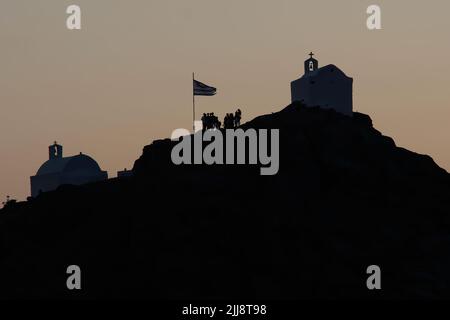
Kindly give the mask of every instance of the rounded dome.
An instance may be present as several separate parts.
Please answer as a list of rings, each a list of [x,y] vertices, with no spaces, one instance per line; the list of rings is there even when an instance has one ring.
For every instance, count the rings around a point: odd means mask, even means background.
[[[86,155],[81,154],[76,156],[61,158],[55,158],[47,160],[39,169],[36,175],[42,175],[54,173],[59,173],[77,171],[100,172],[101,170],[97,162],[92,158]]]

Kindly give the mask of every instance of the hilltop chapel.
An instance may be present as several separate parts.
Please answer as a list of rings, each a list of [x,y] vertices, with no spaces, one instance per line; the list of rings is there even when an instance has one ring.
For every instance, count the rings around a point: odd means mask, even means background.
[[[326,109],[333,109],[338,112],[348,116],[353,116],[353,97],[352,93],[353,79],[347,76],[339,68],[332,64],[319,68],[317,60],[313,58],[314,53],[310,52],[310,58],[304,62],[304,74],[298,79],[291,82],[291,92],[292,102],[300,101],[307,107],[320,107]]]
[[[41,192],[45,192],[55,190],[58,186],[66,184],[73,185],[79,185],[91,182],[106,180],[108,176],[107,172],[101,170],[97,162],[92,158],[81,153],[78,155],[67,157],[63,157],[63,147],[55,142],[54,144],[49,146],[49,159],[41,165],[35,176],[30,177],[31,183],[31,195],[33,198],[38,196]]]

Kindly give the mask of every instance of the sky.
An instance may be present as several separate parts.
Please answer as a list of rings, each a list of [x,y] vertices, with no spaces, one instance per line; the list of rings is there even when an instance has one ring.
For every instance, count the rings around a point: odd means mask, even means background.
[[[169,137],[174,129],[192,127],[192,71],[198,80],[217,87],[219,93],[213,97],[197,97],[197,114],[214,111],[221,119],[226,113],[241,109],[244,122],[262,114],[278,111],[290,103],[290,82],[303,75],[303,64],[312,50],[320,66],[335,64],[354,80],[354,110],[370,115],[376,128],[386,135],[393,137],[398,145],[419,153],[429,154],[442,167],[450,172],[450,59],[450,18],[450,2],[446,0],[344,0],[340,1],[324,0],[128,0],[1,0],[0,8],[0,201],[9,196],[24,201],[30,193],[29,179],[48,158],[48,146],[56,140],[63,145],[65,157],[81,152],[92,156],[111,177],[124,168],[132,168],[134,161],[141,155],[143,147],[156,139]],[[68,30],[66,26],[66,8],[73,3],[81,7],[82,30]],[[375,3],[381,7],[382,30],[369,30],[366,25],[367,7]]]

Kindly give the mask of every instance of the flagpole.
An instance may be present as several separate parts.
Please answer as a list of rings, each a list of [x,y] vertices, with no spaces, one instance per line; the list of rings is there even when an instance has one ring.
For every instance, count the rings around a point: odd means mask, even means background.
[[[195,133],[195,93],[193,88],[193,116],[193,133]],[[193,79],[192,84],[193,87],[195,79],[194,71],[192,74]]]

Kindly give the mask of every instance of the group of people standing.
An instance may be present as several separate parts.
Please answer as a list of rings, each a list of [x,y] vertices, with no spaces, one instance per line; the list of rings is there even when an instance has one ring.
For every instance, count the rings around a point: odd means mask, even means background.
[[[215,113],[204,113],[201,119],[203,128],[204,130],[213,129],[220,129],[221,125],[221,123],[218,119],[218,117],[213,114]]]
[[[213,114],[215,113],[204,113],[201,119],[203,127],[204,130],[213,129],[220,129],[222,124],[218,119],[219,118]],[[236,128],[240,126],[241,116],[241,111],[239,108],[234,114],[233,116],[233,113],[227,113],[224,119],[224,129],[232,129]]]
[[[227,129],[232,129],[236,128],[240,126],[241,114],[241,110],[239,109],[234,113],[236,114],[230,113],[226,114],[226,115],[224,119],[224,128]]]

